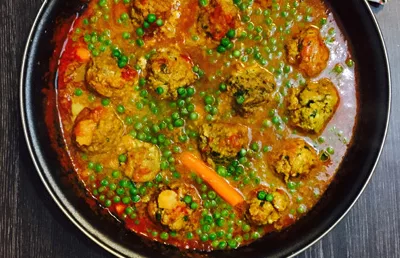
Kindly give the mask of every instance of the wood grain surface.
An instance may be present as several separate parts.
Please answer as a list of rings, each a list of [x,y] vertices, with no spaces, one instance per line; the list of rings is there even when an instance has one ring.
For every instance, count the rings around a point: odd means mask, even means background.
[[[86,237],[65,217],[52,200],[38,177],[28,153],[23,135],[19,112],[19,78],[22,56],[26,39],[37,12],[42,4],[43,0],[0,0],[0,169],[0,257],[107,257],[111,256]],[[384,7],[373,8],[380,25],[386,42],[391,65],[393,88],[393,109],[387,142],[381,159],[372,180],[364,193],[351,211],[331,232],[315,245],[303,253],[298,257],[400,257],[400,162],[398,152],[400,148],[400,110],[398,106],[400,102],[400,27],[399,19],[400,9],[399,0],[393,0]]]

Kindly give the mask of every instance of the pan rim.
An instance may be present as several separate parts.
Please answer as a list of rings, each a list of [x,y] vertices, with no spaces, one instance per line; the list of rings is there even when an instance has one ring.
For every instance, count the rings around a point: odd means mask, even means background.
[[[25,140],[33,163],[38,174],[47,191],[64,214],[76,227],[90,239],[105,250],[117,257],[126,257],[120,249],[126,249],[118,244],[118,248],[110,246],[106,241],[95,236],[83,225],[66,204],[61,202],[58,194],[45,174],[43,170],[42,161],[38,158],[34,149],[34,144],[31,137],[31,130],[28,124],[28,120],[26,112],[27,105],[25,98],[26,73],[28,56],[33,42],[33,37],[38,27],[39,22],[46,9],[51,1],[44,0],[33,23],[32,27],[28,36],[23,55],[20,77],[20,112]],[[388,104],[386,122],[384,132],[377,156],[372,168],[361,189],[354,199],[338,219],[316,238],[311,240],[308,244],[288,255],[288,257],[293,257],[303,252],[319,241],[338,225],[353,207],[365,190],[374,174],[382,153],[386,140],[388,132],[391,112],[392,92],[391,72],[387,52],[385,41],[383,37],[382,32],[370,6],[366,0],[364,0],[363,5],[366,9],[375,26],[378,38],[382,46],[385,62],[386,70],[386,74],[388,82]],[[136,258],[141,256],[136,254]]]

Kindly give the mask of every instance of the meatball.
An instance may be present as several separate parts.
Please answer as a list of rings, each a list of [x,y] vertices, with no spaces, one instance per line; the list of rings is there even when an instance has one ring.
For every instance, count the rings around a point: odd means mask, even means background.
[[[269,201],[264,199],[260,199],[254,194],[254,196],[248,200],[248,205],[249,207],[247,215],[250,221],[256,225],[263,225],[272,224],[278,221],[281,216],[280,213],[286,210],[289,204],[289,200],[286,194],[280,191],[275,191],[271,194],[273,198]]]
[[[320,133],[332,117],[338,105],[340,100],[338,92],[336,88],[329,79],[324,78],[316,82],[308,82],[304,88],[299,88],[291,89],[287,97],[287,110],[291,126],[302,129],[307,132],[316,133]]]
[[[235,99],[235,107],[237,111],[243,114],[248,114],[254,113],[255,109],[271,101],[271,93],[276,89],[276,85],[274,77],[270,72],[259,66],[255,65],[247,68],[242,68],[242,67],[233,73],[228,81],[228,91]]]
[[[167,98],[170,99],[177,99],[178,95],[177,90],[178,88],[187,86],[195,82],[197,78],[196,74],[193,72],[193,68],[189,58],[182,54],[177,49],[161,49],[149,59],[147,66],[147,71],[148,81],[155,92],[158,87],[163,88],[163,93],[159,95],[163,99]]]
[[[86,75],[86,80],[90,88],[99,94],[106,97],[111,97],[124,94],[124,89],[126,86],[130,86],[134,84],[137,79],[137,72],[130,68],[126,67],[122,69],[118,67],[117,61],[112,57],[110,53],[105,53],[100,56],[93,58],[90,63]]]
[[[99,107],[92,110],[88,108],[84,108],[77,117],[72,132],[72,138],[77,147],[83,151],[91,153],[103,153],[112,150],[116,145],[118,141],[123,134],[124,130],[123,124],[119,117],[112,111],[106,108]]]
[[[204,33],[209,37],[214,40],[219,41],[225,36],[229,29],[235,27],[235,18],[237,15],[237,10],[230,0],[210,0],[210,3],[205,7],[201,7],[197,22],[198,24],[198,29],[200,34]]]
[[[200,128],[200,149],[203,154],[208,157],[217,161],[224,161],[236,157],[237,153],[243,148],[248,148],[250,141],[250,129],[246,126],[239,124],[216,122],[217,123],[205,124]]]
[[[175,185],[170,189],[162,191],[153,202],[148,203],[148,212],[150,216],[154,221],[159,222],[163,225],[174,231],[185,230],[191,230],[195,228],[198,223],[198,218],[199,208],[193,209],[189,205],[192,203],[200,204],[200,198],[198,192],[194,187],[186,185]],[[190,200],[189,204],[183,201],[185,197]]]
[[[155,14],[157,18],[164,20],[164,25],[161,27],[154,25],[149,28],[150,32],[155,29],[160,30],[169,37],[173,37],[175,34],[175,29],[180,16],[179,7],[183,5],[185,1],[173,0],[154,1],[150,0],[137,0],[132,2],[132,7],[131,14],[132,20],[134,27],[142,27],[144,22],[147,18],[149,14]]]
[[[281,4],[282,0],[275,0],[277,1],[269,0],[255,0],[254,3],[263,9],[270,8],[271,8],[274,2],[278,3],[276,4]]]
[[[271,166],[275,173],[283,175],[285,181],[288,181],[290,177],[295,177],[299,175],[306,175],[312,170],[317,167],[318,158],[315,150],[308,144],[304,140],[300,139],[286,139],[277,149],[277,151],[273,152],[270,158]]]
[[[166,0],[155,2],[157,1],[145,0],[141,0],[139,1],[133,1],[132,5],[131,17],[132,15],[133,22],[136,27],[142,27],[143,23],[147,18],[149,14],[155,14],[159,18],[166,20],[170,17],[171,13],[171,9],[180,2],[177,0]]]
[[[309,26],[303,30],[289,41],[286,46],[287,55],[287,59],[290,64],[297,66],[300,71],[305,75],[309,77],[314,77],[318,75],[326,68],[330,53],[321,36],[318,28],[314,26]]]
[[[121,142],[126,152],[127,158],[123,169],[126,176],[130,178],[135,182],[147,182],[153,180],[160,171],[161,156],[159,148],[155,145],[137,140],[129,135],[123,137]]]

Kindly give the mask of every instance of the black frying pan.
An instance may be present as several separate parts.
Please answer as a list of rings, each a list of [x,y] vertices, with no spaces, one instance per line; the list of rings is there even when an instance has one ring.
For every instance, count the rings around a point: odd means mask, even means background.
[[[55,27],[55,20],[60,17],[69,17],[80,11],[84,6],[80,0],[52,0],[45,1],[34,24],[28,42],[22,67],[21,84],[21,113],[27,143],[34,163],[45,186],[57,204],[71,221],[91,239],[115,255],[133,257],[147,256],[160,257],[186,256],[233,257],[251,257],[292,256],[304,250],[322,237],[340,221],[353,205],[360,195],[371,177],[382,149],[387,130],[390,108],[390,84],[389,67],[383,41],[377,24],[367,3],[360,0],[332,0],[328,2],[349,39],[349,45],[353,47],[354,55],[359,70],[359,102],[358,123],[355,129],[354,143],[348,152],[334,180],[316,207],[297,223],[282,232],[270,234],[248,246],[232,251],[217,251],[210,253],[181,252],[175,248],[148,241],[125,229],[121,224],[107,216],[99,216],[99,212],[90,208],[85,201],[83,189],[77,189],[72,187],[76,181],[73,176],[73,172],[62,169],[56,153],[52,147],[48,131],[44,121],[44,111],[45,95],[41,92],[48,84],[46,74],[49,70],[49,60],[53,53],[52,39]],[[58,129],[58,121],[54,116],[54,127]],[[62,146],[61,140],[58,144]]]

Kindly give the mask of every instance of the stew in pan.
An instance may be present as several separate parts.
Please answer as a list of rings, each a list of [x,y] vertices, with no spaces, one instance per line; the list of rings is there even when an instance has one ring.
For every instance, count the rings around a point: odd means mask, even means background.
[[[356,67],[346,40],[328,6],[320,0],[163,0],[92,0],[83,12],[74,17],[71,27],[64,31],[67,35],[57,67],[57,105],[65,143],[75,170],[93,200],[131,230],[151,239],[182,248],[209,251],[219,249],[234,249],[260,238],[266,233],[283,229],[294,223],[316,204],[332,180],[351,142],[357,111]]]

